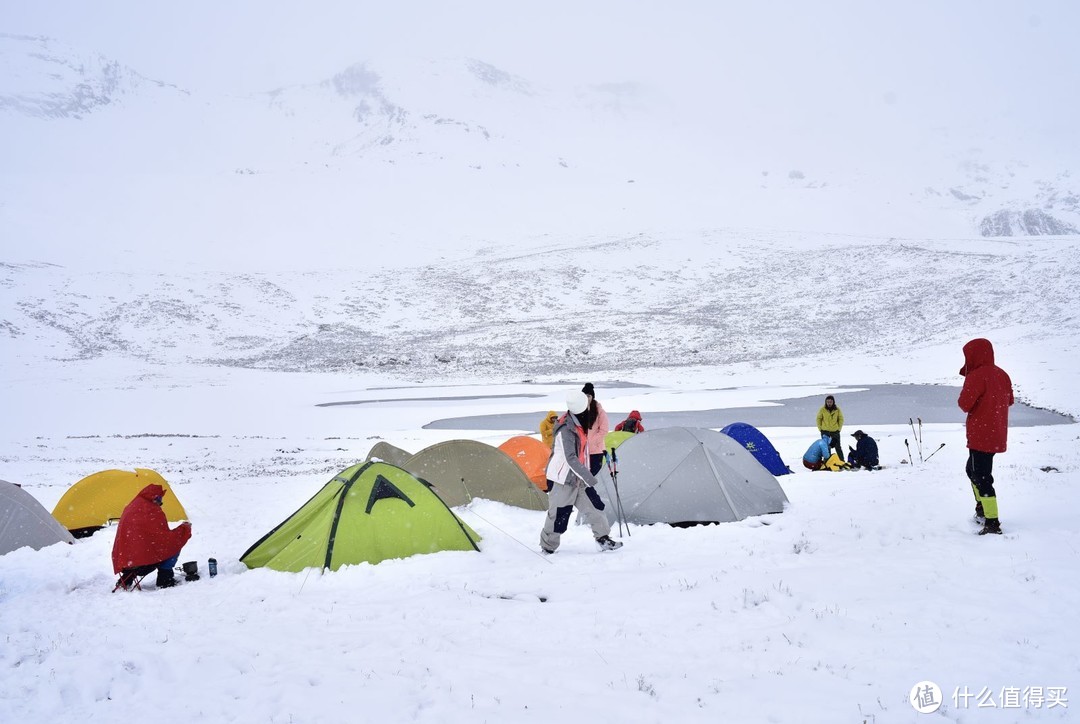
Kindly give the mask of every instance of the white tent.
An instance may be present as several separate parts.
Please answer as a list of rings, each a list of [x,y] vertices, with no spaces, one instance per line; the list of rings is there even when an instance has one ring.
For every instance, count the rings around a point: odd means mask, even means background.
[[[778,481],[739,443],[727,435],[713,430],[700,428],[671,427],[652,429],[626,440],[616,450],[618,491],[626,521],[639,524],[729,522],[759,515],[782,512],[787,499]],[[607,516],[615,522],[615,491],[609,471],[606,467],[599,475],[599,493],[605,503]]]
[[[28,546],[35,549],[39,549],[60,542],[74,543],[74,537],[32,496],[17,485],[0,479],[0,555]]]

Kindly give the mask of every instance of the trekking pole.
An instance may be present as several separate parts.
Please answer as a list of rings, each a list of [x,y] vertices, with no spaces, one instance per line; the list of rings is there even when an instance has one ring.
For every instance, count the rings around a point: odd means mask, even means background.
[[[912,456],[911,453],[910,447],[908,443],[908,441],[905,437],[904,443],[907,450],[909,461],[913,466],[914,461]]]
[[[918,442],[921,448],[922,438],[922,423],[921,418],[916,418],[918,423]]]
[[[612,470],[612,476],[616,500],[616,508],[618,520],[626,522],[626,532],[627,538],[631,536],[629,527],[629,523],[625,521],[625,514],[621,500],[617,482],[617,456],[614,449],[611,450]],[[620,535],[622,535],[622,528],[620,523]]]
[[[619,508],[619,488],[616,482],[616,473],[611,464],[611,456],[615,455],[615,451],[611,451],[610,457],[605,447],[604,454],[604,460],[608,467],[608,474],[611,475],[611,483],[615,488],[615,518],[619,525],[619,535],[622,536],[622,512]]]
[[[941,449],[945,446],[945,443],[941,443],[938,448],[931,453],[926,457],[926,460],[928,460]]]
[[[911,427],[913,434],[913,438],[915,439],[917,447],[919,454],[920,462],[922,462],[922,457],[921,444],[919,443],[919,439],[916,433],[913,419],[909,417],[909,423]],[[909,454],[910,457],[910,451]]]
[[[621,495],[618,488],[617,477],[618,472],[617,465],[617,457],[613,448],[612,452],[612,456],[614,468],[613,481],[616,497],[617,509],[620,517],[625,524],[627,537],[631,537],[631,534],[628,521],[626,520],[625,511],[621,499]]]
[[[604,457],[606,465],[613,482],[614,486],[616,482],[616,474],[613,468],[611,456],[609,456],[608,450],[604,449]],[[616,493],[615,509],[617,521],[619,528],[619,534],[622,535],[622,526],[623,524],[620,507],[618,501],[617,487],[615,487]],[[612,456],[615,454],[612,450]]]

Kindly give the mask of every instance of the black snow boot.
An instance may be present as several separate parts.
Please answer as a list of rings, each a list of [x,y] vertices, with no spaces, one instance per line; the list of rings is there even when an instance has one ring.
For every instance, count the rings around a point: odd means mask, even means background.
[[[999,519],[993,518],[987,518],[982,529],[977,533],[980,535],[994,534],[1001,535],[1002,532]]]
[[[617,550],[623,546],[622,542],[611,539],[609,536],[606,535],[596,539],[596,541],[600,546],[602,551]]]
[[[976,503],[975,510],[975,516],[976,522],[982,523],[985,521],[985,517],[983,507],[981,501]]]
[[[178,582],[172,569],[163,570],[159,569],[157,574],[156,587],[160,589],[176,586]]]

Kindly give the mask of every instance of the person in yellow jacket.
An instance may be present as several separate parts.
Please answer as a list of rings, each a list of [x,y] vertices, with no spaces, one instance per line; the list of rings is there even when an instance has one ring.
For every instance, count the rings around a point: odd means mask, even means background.
[[[553,443],[553,430],[555,425],[558,420],[558,415],[556,411],[549,411],[546,416],[541,422],[539,428],[543,443],[550,448]]]
[[[845,461],[841,443],[840,432],[844,423],[844,417],[842,412],[836,404],[833,396],[829,395],[825,399],[823,407],[818,411],[816,420],[819,433],[830,438],[829,447],[834,450],[841,461]]]

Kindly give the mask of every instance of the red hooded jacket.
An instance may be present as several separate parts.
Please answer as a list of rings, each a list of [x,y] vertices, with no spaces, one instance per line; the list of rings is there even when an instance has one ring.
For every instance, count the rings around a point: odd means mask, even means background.
[[[112,553],[114,572],[119,573],[125,569],[160,563],[178,554],[191,536],[191,525],[186,522],[171,530],[162,508],[153,502],[154,498],[166,494],[160,485],[152,484],[145,487],[123,511],[119,522]]]
[[[966,363],[959,373],[966,378],[957,403],[967,415],[966,429],[967,433],[967,448],[988,453],[1004,452],[1006,448],[1008,423],[1008,409],[1015,401],[1010,377],[1006,372],[995,365],[993,347],[989,340],[980,338],[969,341],[963,348]]]
[[[632,410],[628,415],[627,419],[617,424],[614,429],[616,431],[624,431],[628,421],[632,419],[636,421],[636,428],[632,431],[638,433],[646,431],[644,427],[641,423],[642,418],[640,412],[636,410]]]

